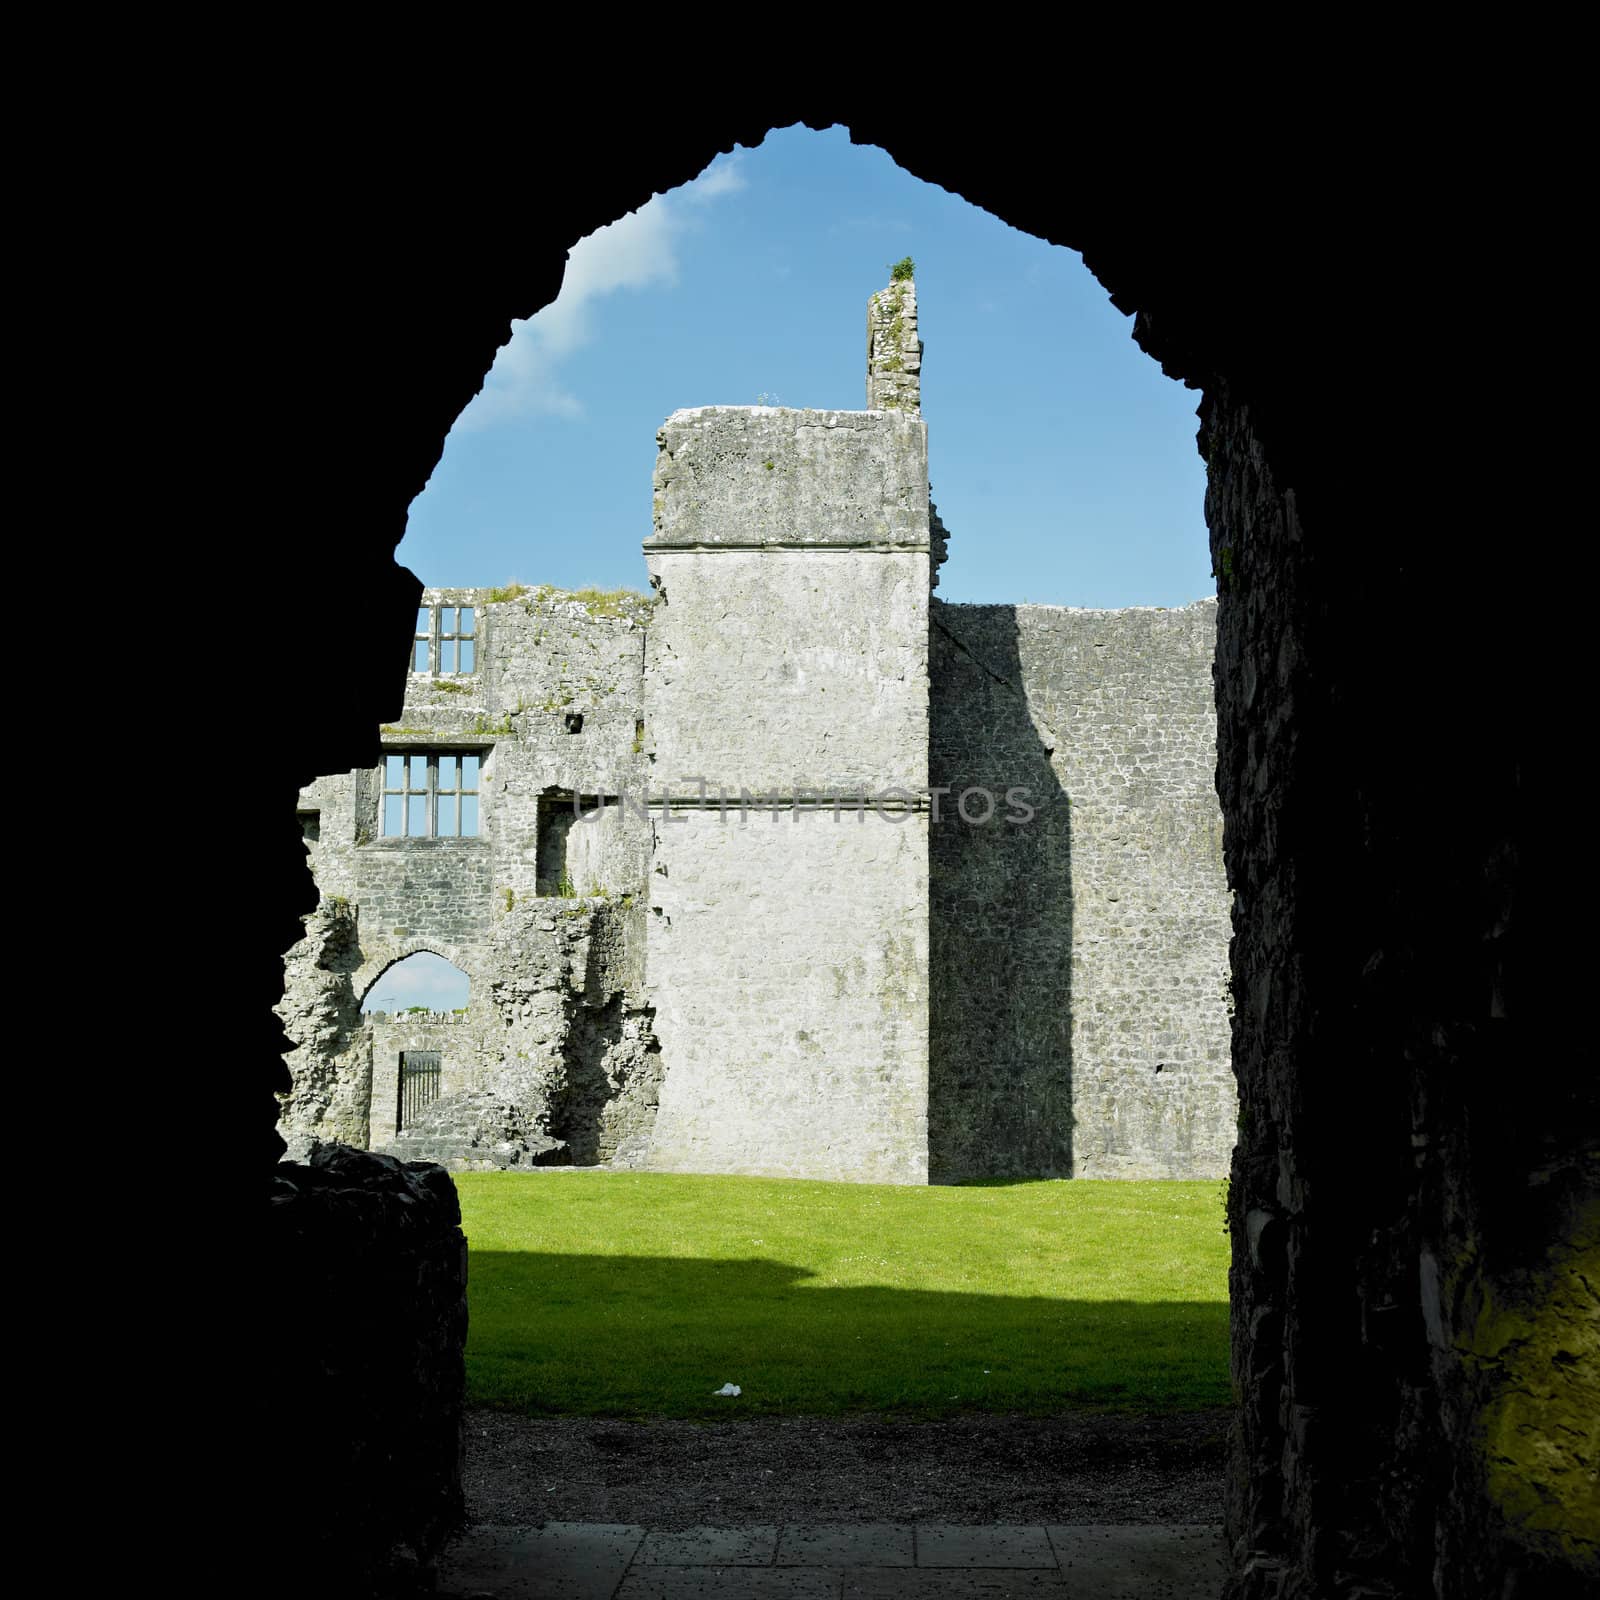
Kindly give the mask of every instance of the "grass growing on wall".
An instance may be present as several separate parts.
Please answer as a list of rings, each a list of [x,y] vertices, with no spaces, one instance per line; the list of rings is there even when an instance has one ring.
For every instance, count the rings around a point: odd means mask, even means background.
[[[470,1248],[468,1402],[542,1414],[699,1417],[887,1412],[929,1416],[965,1410],[1036,1413],[1086,1406],[1152,1411],[1228,1403],[1227,1242],[1217,1232],[1215,1182],[1054,1182],[922,1188],[632,1173],[476,1173],[457,1176]],[[726,1381],[743,1387],[738,1400],[711,1396]]]

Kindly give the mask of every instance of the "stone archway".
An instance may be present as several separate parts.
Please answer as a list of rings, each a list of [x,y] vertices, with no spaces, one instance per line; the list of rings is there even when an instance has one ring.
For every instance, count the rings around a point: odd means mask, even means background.
[[[410,936],[400,940],[368,940],[363,945],[363,962],[352,974],[352,985],[359,1002],[364,1005],[372,992],[390,969],[418,954],[433,955],[448,963],[467,978],[472,995],[477,996],[483,981],[481,967],[474,952],[441,940],[424,936]]]
[[[316,239],[328,282],[282,317],[270,401],[302,419],[310,469],[266,455],[260,478],[286,477],[254,514],[262,549],[281,541],[282,503],[310,504],[339,534],[245,603],[282,616],[304,577],[353,620],[330,663],[348,692],[302,697],[289,753],[304,777],[366,759],[373,727],[398,709],[398,681],[378,667],[409,628],[416,591],[385,555],[454,415],[476,387],[508,322],[553,298],[565,246],[776,122],[843,120],[910,169],[1084,256],[1165,368],[1204,389],[1209,518],[1219,581],[1219,771],[1236,912],[1234,1056],[1244,1104],[1233,1186],[1235,1364],[1242,1406],[1229,1509],[1237,1594],[1328,1592],[1334,1581],[1413,1590],[1428,1582],[1555,1585],[1594,1549],[1499,1496],[1483,1435],[1507,1399],[1500,1350],[1474,1347],[1480,1310],[1501,1306],[1531,1325],[1576,1273],[1594,1125],[1593,1091],[1560,1051],[1536,1050],[1525,1021],[1539,979],[1519,919],[1519,821],[1527,808],[1514,732],[1530,684],[1516,629],[1532,614],[1524,570],[1499,571],[1500,648],[1483,648],[1477,576],[1459,560],[1458,531],[1484,522],[1485,466],[1466,477],[1451,425],[1472,349],[1464,303],[1440,309],[1463,264],[1423,234],[1400,152],[1417,149],[1380,117],[1355,129],[1333,104],[1231,125],[1204,103],[1211,170],[1248,173],[1246,215],[1196,178],[1192,140],[1174,123],[1170,159],[1116,143],[1091,113],[1014,104],[1005,125],[899,114],[870,97],[817,90],[801,99],[731,93],[664,126],[619,114],[620,149],[577,149],[551,125],[538,215],[510,215],[498,197],[515,164],[475,148],[436,246],[411,251],[415,169],[400,156],[367,176],[359,229],[320,149],[298,165],[286,236]],[[236,1038],[261,1041],[252,1071],[267,1076],[276,1045],[262,1023],[307,881],[285,797],[261,796],[257,873],[262,961],[237,997]],[[1562,1508],[1585,1470],[1555,1420],[1579,1407],[1574,1376],[1525,1425],[1552,1446],[1536,1501]],[[1479,214],[1481,170],[1460,113],[1445,123],[1462,138],[1430,166],[1434,207]],[[366,376],[374,398],[354,450],[315,391],[327,353]],[[231,1122],[270,1160],[258,1079],[247,1072]],[[1378,259],[1368,282],[1326,260],[1330,238],[1368,240]],[[284,689],[241,651],[239,680],[279,706]],[[392,351],[374,331],[404,321],[409,338]],[[1496,1160],[1480,1159],[1486,1126],[1496,1128]]]

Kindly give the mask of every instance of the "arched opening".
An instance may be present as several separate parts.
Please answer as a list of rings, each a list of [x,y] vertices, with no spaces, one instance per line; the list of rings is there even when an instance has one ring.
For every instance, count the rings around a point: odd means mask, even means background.
[[[871,471],[825,485],[834,500],[796,492],[795,504],[821,498],[825,518],[854,494],[875,492],[874,471],[899,473],[892,487],[911,523],[903,548],[880,549],[883,539],[829,542],[829,530],[786,521],[771,538],[749,519],[750,483],[739,483],[728,528],[693,527],[690,537],[672,539],[672,481],[665,462],[683,463],[697,443],[675,416],[665,426],[658,480],[658,525],[650,555],[658,585],[654,611],[594,584],[553,591],[536,567],[520,581],[464,587],[444,563],[432,570],[413,634],[405,706],[384,730],[383,805],[379,827],[353,830],[355,859],[384,863],[379,914],[361,897],[362,920],[410,937],[447,921],[472,943],[487,990],[516,1014],[501,1039],[501,1097],[583,1165],[614,1157],[620,1143],[605,1120],[635,1079],[615,1071],[621,1045],[673,1029],[679,1071],[665,1051],[660,1106],[640,1104],[645,1163],[680,1171],[906,1181],[1087,1176],[1219,1176],[1232,1141],[1232,1102],[1213,1094],[1201,1116],[1179,1115],[1201,1100],[1184,1046],[1195,1031],[1152,1015],[1158,989],[1179,1010],[1205,1013],[1213,1083],[1226,1077],[1226,1022],[1222,996],[1226,935],[1209,733],[1211,618],[1184,618],[1185,608],[1147,604],[1135,614],[1084,615],[1076,608],[976,601],[983,591],[928,601],[929,573],[950,552],[940,583],[989,529],[946,532],[925,478],[920,387],[896,393],[902,405],[860,404],[860,384],[883,385],[892,371],[906,384],[903,354],[914,350],[922,371],[913,263],[874,301],[882,339],[871,372],[862,373],[856,330],[841,338],[850,368],[832,379],[843,392],[836,408],[758,403],[736,408],[733,432],[760,435],[755,486],[804,479],[820,446],[807,433],[821,428],[866,440]],[[1209,981],[1190,984],[1171,941],[1147,934],[1145,949],[1125,938],[1110,962],[1110,937],[1126,930],[1122,892],[1181,903],[1187,898],[1150,865],[1156,840],[1186,819],[1162,811],[1154,796],[1187,782],[1191,809],[1208,815],[1211,852]],[[613,813],[624,829],[636,815],[624,798],[634,779],[701,769],[719,791],[757,790],[765,835],[729,868],[732,833],[707,833],[678,855],[668,849],[670,834],[692,834],[699,823],[682,793],[669,798],[670,817],[656,816],[632,863],[614,851],[607,871],[602,826],[590,826],[580,799],[631,759]],[[872,774],[874,793],[900,790],[905,802],[852,835],[824,815],[801,827],[801,805],[774,806],[771,787],[795,774],[825,780],[838,771]],[[1211,1363],[1211,1400],[1223,1397],[1222,1290],[1213,1193],[1207,1192],[1204,1217],[1213,1277],[1208,1305],[1186,1326],[1182,1309],[1168,1308],[1170,1332],[1184,1330],[1185,1356],[1203,1346]],[[483,803],[475,809],[471,842],[432,825],[434,797],[459,786],[459,761],[444,781],[442,763],[471,736],[487,741],[472,776]],[[1027,394],[1016,372],[1018,343],[1038,363],[1045,315],[1034,307],[1027,342],[1011,334],[1011,402],[1033,428],[1063,385],[1029,370]],[[503,1255],[468,1215],[482,1252],[476,1286],[485,1306],[512,1302],[515,1289],[536,1305],[557,1303],[544,1281],[496,1275]],[[784,742],[783,760],[812,762],[779,771],[769,744],[723,745],[729,759],[763,763],[719,769],[686,759],[685,750],[740,721]],[[779,676],[807,674],[815,688],[793,695],[783,686],[766,700],[760,662],[717,655],[719,623],[724,633],[754,638]],[[1173,718],[1151,687],[1179,681],[1187,732],[1198,735],[1180,774],[1159,744]],[[401,1120],[394,1149],[470,1168],[479,1161],[455,1136],[425,1145]],[[1113,1324],[1082,1311],[1079,1325],[1148,1351],[1135,1297],[1130,1311]],[[1098,1000],[1097,1026],[1075,1039],[1070,977],[1075,968]],[[941,852],[935,807],[911,800],[925,776],[948,795],[943,823],[962,843]],[[1081,589],[1052,587],[1034,562],[1031,583],[1014,572],[1020,591],[1067,601],[1094,597]],[[902,1307],[911,1323],[937,1296],[925,1301],[868,1295],[885,1327]],[[990,389],[973,403],[951,379],[945,391],[986,418],[1000,405],[1002,386],[990,370]],[[988,1389],[986,1369],[943,1382],[943,1364],[941,1400]],[[983,1309],[997,1319],[1022,1295],[1019,1280],[1000,1284]],[[723,400],[714,392],[653,399],[650,432],[683,400]],[[909,844],[891,857],[872,831],[894,827],[905,842],[920,830],[921,861]],[[915,764],[882,769],[871,764],[901,736]],[[563,1392],[593,1390],[600,1374],[592,1339],[572,1342],[596,1379]],[[393,1048],[375,1050],[374,1105],[394,1099],[378,1075]],[[999,499],[995,483],[978,476],[969,491],[975,518],[982,498]],[[608,984],[608,966],[648,971],[641,984]],[[1189,404],[1180,391],[1181,449],[1193,461]],[[748,1278],[780,1297],[789,1285],[783,1275],[753,1273]],[[1004,580],[968,557],[965,584]],[[499,1368],[515,1371],[530,1347],[495,1351]],[[535,952],[553,981],[521,987]],[[688,1300],[707,1305],[706,1284],[683,1272]],[[787,905],[812,908],[799,916],[771,915],[777,884]],[[733,533],[731,550],[708,561],[701,546]],[[704,501],[727,493],[729,485],[709,475],[700,484]],[[930,314],[930,372],[938,371],[938,319]],[[476,904],[453,905],[451,885],[468,882]],[[484,404],[516,393],[491,375]],[[1069,413],[1081,429],[1092,406],[1077,394]],[[967,322],[966,343],[981,344],[982,310]],[[1128,860],[1138,860],[1144,877],[1135,884],[1116,872]],[[1006,829],[1004,844],[984,849],[982,829]],[[1133,590],[1130,599],[1180,598],[1167,589]],[[1021,513],[1012,502],[990,514],[1001,527]],[[489,428],[482,422],[451,437],[482,442]],[[1057,1373],[1058,1394],[1083,1397],[1073,1380]],[[1068,786],[1075,788],[1078,847],[1074,852]],[[822,465],[848,475],[851,463],[844,452]],[[813,813],[848,798],[824,789]],[[671,699],[679,681],[693,690],[693,704]],[[825,1364],[848,1375],[851,1349]],[[922,1071],[927,1073],[926,1105],[912,1100]],[[829,710],[821,726],[805,721],[809,708]],[[581,474],[587,482],[610,477],[589,463]],[[470,667],[458,653],[464,638],[474,641]],[[1131,358],[1164,388],[1151,365],[1134,351]],[[1068,495],[1068,520],[1089,521]],[[998,530],[984,545],[992,554],[1005,546]],[[964,1340],[983,1337],[975,1322],[960,1329]],[[1148,920],[1163,907],[1139,903],[1138,914]],[[1036,254],[1057,267],[1048,248],[1030,240]],[[706,449],[716,451],[728,442],[707,432]],[[766,1311],[746,1296],[740,1315]],[[635,367],[642,388],[660,375]],[[653,1329],[644,1329],[637,1348],[650,1351]],[[753,1008],[742,1003],[751,991],[768,997]],[[772,819],[781,810],[790,818],[780,835]],[[1193,558],[1201,550],[1197,526],[1190,527]],[[1137,839],[1134,819],[1156,818]],[[1127,326],[1107,313],[1123,343]],[[1082,900],[1076,947],[1073,909]],[[1142,995],[1137,1012],[1126,1003],[1133,991]],[[439,478],[454,469],[449,448]],[[959,293],[971,294],[971,278],[959,280]],[[1092,532],[1074,548],[1093,550]],[[851,321],[860,322],[859,285]],[[912,703],[925,692],[932,710]],[[1137,1029],[1132,1050],[1117,1051]],[[898,722],[878,714],[893,705]],[[580,244],[573,271],[587,259]],[[607,942],[624,947],[620,963]],[[1188,484],[1197,501],[1199,473]],[[1031,268],[1016,266],[1019,285]],[[556,1363],[541,1355],[548,1376]]]
[[[581,622],[646,578],[639,549],[649,443],[664,417],[697,402],[796,416],[861,410],[860,304],[893,253],[907,256],[917,382],[941,504],[930,526],[937,589],[915,643],[929,653],[928,784],[947,793],[944,827],[930,826],[930,1166],[936,1181],[1003,1176],[1222,1175],[1232,1141],[1225,974],[1228,911],[1214,783],[1211,573],[1200,519],[1204,469],[1193,443],[1193,399],[1130,342],[1128,324],[1077,259],[915,179],[843,135],[794,128],[718,162],[696,179],[578,241],[559,298],[513,334],[451,432],[398,553],[429,583],[428,607],[478,600],[485,686],[411,684],[403,724],[444,714],[441,702],[506,711],[508,739],[544,742],[556,763],[517,768],[506,781],[541,789],[537,879],[527,887],[500,871],[511,893],[670,892],[674,880],[624,861],[600,872],[572,850],[601,840],[564,791],[606,773],[634,795],[682,762],[643,701],[654,694],[647,641],[672,633],[671,580],[637,604],[648,664],[641,685],[607,665],[600,701]],[[861,624],[871,555],[837,589],[802,587],[777,620],[749,602],[783,563],[771,550],[734,573],[698,562],[678,597],[683,612],[702,576],[719,585],[699,635],[660,645],[701,698],[683,720],[737,718],[706,692],[718,681],[759,678],[760,664],[704,645],[725,622],[833,698],[835,723],[867,714],[821,659]],[[790,706],[765,711],[797,774],[833,757],[794,738]],[[736,794],[767,753],[724,746],[711,786]],[[790,638],[784,621],[831,607],[826,640]],[[631,751],[607,745],[609,720],[629,730],[619,690],[638,695]],[[495,655],[515,649],[519,677],[495,689]],[[990,813],[956,814],[969,788],[989,794]],[[805,998],[793,993],[793,1032],[812,1039]],[[775,443],[765,469],[778,479],[798,468]],[[533,675],[541,653],[580,668]],[[711,759],[696,729],[690,770]],[[810,883],[841,870],[818,859]],[[837,752],[851,731],[823,729]]]
[[[1578,1557],[1545,1546],[1485,1491],[1470,1451],[1446,1485],[1427,1466],[1471,1438],[1502,1386],[1496,1366],[1462,1356],[1460,1315],[1524,1269],[1541,1283],[1574,1234],[1569,1213],[1586,1103],[1527,1051],[1510,977],[1530,981],[1509,931],[1519,779],[1510,740],[1522,684],[1458,627],[1482,600],[1448,558],[1456,518],[1421,500],[1448,492],[1460,453],[1443,435],[1470,376],[1447,348],[1493,299],[1417,328],[1408,321],[1453,273],[1440,254],[1419,274],[1403,252],[1416,243],[1411,169],[1343,118],[1294,117],[1283,145],[1232,129],[1252,177],[1252,227],[1195,177],[1193,151],[1148,167],[1097,129],[1020,116],[1001,130],[895,121],[862,106],[854,126],[915,168],[1054,238],[1082,242],[1099,276],[1139,315],[1139,341],[1206,391],[1213,544],[1233,587],[1223,595],[1220,776],[1239,911],[1235,938],[1236,1054],[1246,1114],[1233,1192],[1237,1364],[1244,1380],[1230,1514],[1239,1593],[1266,1593],[1286,1573],[1311,1593],[1333,1572],[1403,1585],[1431,1573],[1573,1574]],[[359,609],[448,422],[480,378],[508,311],[520,314],[553,291],[561,248],[659,186],[687,177],[758,119],[716,115],[639,140],[646,179],[587,169],[541,213],[543,286],[446,276],[460,303],[388,362],[377,340],[353,344],[384,396],[364,485],[328,512],[371,534],[347,569],[322,567],[324,587]],[[359,757],[368,724],[394,713],[395,685],[351,653],[353,695],[325,705],[292,739],[307,775]],[[1379,242],[1370,282],[1320,261],[1358,203],[1354,237]],[[1378,496],[1351,458],[1353,417],[1363,418],[1364,462],[1403,461],[1411,485],[1393,498]],[[378,644],[410,627],[414,594],[399,582],[368,610]],[[291,941],[294,904],[267,874],[258,900],[279,950]],[[362,246],[341,236],[374,284],[403,253],[392,236]],[[276,978],[258,973],[241,1002],[240,1037],[255,1038]],[[1467,1126],[1504,1131],[1496,1176],[1473,1162]],[[285,336],[352,348],[331,317]],[[260,1090],[244,1085],[238,1124],[261,1129]],[[1518,1115],[1508,1123],[1492,1086],[1516,1079]],[[1314,124],[1338,133],[1338,164],[1307,134]],[[1535,1201],[1518,1186],[1532,1169],[1544,1175]],[[1479,208],[1441,174],[1465,217]],[[1354,527],[1368,535],[1357,559],[1344,539]],[[485,191],[478,216],[504,214]],[[1090,147],[1103,164],[1072,165]]]
[[[471,981],[467,974],[444,957],[430,951],[419,951],[398,959],[371,982],[361,1002],[363,1013],[408,1013],[434,1017],[466,1014],[470,1001]]]
[[[467,974],[437,954],[420,950],[393,963],[372,983],[361,1004],[371,1049],[371,1148],[382,1149],[426,1124],[427,1112],[443,1097],[459,1093],[476,1079],[480,1063],[469,1021],[471,984]]]

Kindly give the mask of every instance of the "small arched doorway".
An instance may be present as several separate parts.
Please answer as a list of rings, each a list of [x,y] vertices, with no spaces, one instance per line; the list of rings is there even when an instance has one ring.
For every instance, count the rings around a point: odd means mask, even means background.
[[[471,984],[467,974],[440,955],[422,949],[391,964],[371,984],[362,1000],[363,1023],[371,1035],[372,1081],[370,1119],[370,1147],[381,1149],[412,1125],[431,1103],[458,1088],[470,1064],[469,1031]]]

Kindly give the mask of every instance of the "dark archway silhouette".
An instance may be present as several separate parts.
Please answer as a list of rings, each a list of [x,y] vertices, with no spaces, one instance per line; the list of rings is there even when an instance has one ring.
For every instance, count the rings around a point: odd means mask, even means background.
[[[843,123],[920,176],[1083,256],[1166,371],[1200,388],[1213,556],[1219,578],[1219,779],[1236,910],[1234,1058],[1244,1104],[1232,1186],[1234,1363],[1241,1404],[1228,1507],[1235,1595],[1331,1593],[1359,1582],[1415,1593],[1439,1570],[1447,1592],[1565,1593],[1594,1552],[1563,1508],[1584,1467],[1557,1423],[1576,1403],[1582,1323],[1573,1285],[1593,1187],[1594,1085],[1528,1019],[1560,1015],[1548,969],[1530,958],[1522,862],[1530,807],[1519,744],[1530,694],[1529,567],[1496,564],[1491,602],[1461,540],[1498,520],[1533,454],[1503,411],[1491,442],[1470,410],[1505,382],[1506,329],[1513,263],[1471,261],[1443,217],[1527,227],[1484,156],[1490,128],[1465,101],[1418,111],[1415,89],[1362,107],[1297,86],[1294,105],[1213,93],[1137,110],[1144,141],[1123,143],[1130,122],[1042,86],[1010,95],[1006,118],[903,114],[876,92],[728,90],[662,119],[655,104],[610,107],[608,142],[578,138],[553,112],[531,111],[501,149],[474,124],[468,144],[397,115],[247,138],[246,204],[210,213],[199,259],[235,262],[211,313],[249,305],[257,351],[228,430],[248,454],[221,462],[215,500],[246,547],[273,554],[235,605],[217,671],[241,717],[273,718],[283,763],[228,819],[253,845],[226,858],[252,919],[208,1034],[236,1062],[214,1110],[238,1173],[268,1180],[281,1038],[271,1018],[281,960],[313,898],[292,802],[309,777],[377,759],[374,729],[400,710],[401,654],[419,587],[388,558],[454,416],[476,388],[509,324],[553,299],[570,243],[774,125]],[[357,1559],[358,1519],[297,1514],[318,1492],[270,1442],[285,1435],[281,1412],[241,1453],[273,1463],[266,1529],[306,1534],[290,1561]],[[347,619],[306,683],[286,685],[263,650],[284,617],[309,604]],[[318,1414],[296,1346],[314,1326],[278,1317],[279,1400]],[[1508,1412],[1526,1349],[1568,1353],[1542,1399]],[[1530,1506],[1515,1441],[1532,1437],[1555,1452]]]

